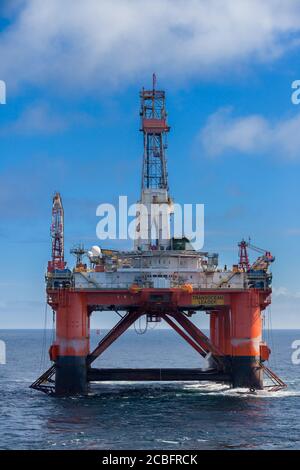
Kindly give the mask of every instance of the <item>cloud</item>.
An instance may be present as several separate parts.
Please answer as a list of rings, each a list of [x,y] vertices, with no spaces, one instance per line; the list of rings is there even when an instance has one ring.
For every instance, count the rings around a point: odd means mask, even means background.
[[[14,0],[13,2],[10,0],[1,0],[0,9],[1,18],[10,19],[16,15],[21,8],[25,6],[26,0]]]
[[[61,115],[55,115],[45,104],[36,104],[27,108],[20,114],[16,120],[6,125],[1,127],[0,135],[15,134],[29,135],[38,133],[39,134],[51,134],[66,130],[68,123],[66,119]]]
[[[293,329],[300,327],[299,319],[300,307],[300,291],[293,291],[283,286],[278,287],[272,287],[272,304],[271,308],[267,309],[265,316],[266,320],[266,324],[272,324],[274,328],[278,328]],[[268,318],[271,314],[271,319]]]
[[[63,132],[75,125],[87,125],[93,123],[93,119],[84,113],[76,113],[78,112],[67,113],[61,112],[57,113],[51,109],[47,104],[41,103],[35,103],[24,109],[16,119],[1,127],[0,132],[0,136],[5,136],[13,134],[18,135],[29,136],[38,134],[39,135],[49,135]]]
[[[54,182],[58,187],[62,186],[62,182],[66,179],[71,163],[60,155],[56,156],[50,156],[46,154],[40,154],[29,159],[25,159],[17,165],[11,165],[1,171],[0,178],[0,210],[1,228],[3,236],[19,227],[21,231],[15,234],[19,239],[25,230],[32,230],[32,223],[37,225],[46,212],[54,190],[53,186]],[[55,174],[55,180],[51,177]]]
[[[300,134],[299,132],[300,124],[300,114],[294,116],[289,118],[279,120],[275,122],[271,122],[259,115],[234,116],[232,108],[222,108],[210,116],[198,135],[198,139],[204,151],[208,156],[215,157],[228,153],[253,154],[263,154],[268,153],[277,155],[282,157],[293,158],[299,157]]]
[[[274,287],[272,288],[273,294],[276,297],[280,297],[288,299],[300,299],[300,291],[294,292],[291,291],[287,288],[283,286],[281,286],[277,288]]]
[[[287,235],[295,236],[299,236],[300,234],[300,228],[289,228],[291,229],[287,229],[286,232]]]
[[[0,36],[0,75],[7,81],[9,88],[27,83],[40,85],[51,84],[57,88],[83,90],[92,87],[108,87],[135,82],[138,75],[142,80],[153,71],[168,79],[183,80],[209,74],[217,75],[225,71],[232,72],[245,64],[274,60],[299,42],[300,28],[300,5],[298,0],[265,0],[224,0],[188,0],[143,0],[52,0],[46,3],[39,0],[26,0],[18,2],[19,8],[11,16],[11,20]]]

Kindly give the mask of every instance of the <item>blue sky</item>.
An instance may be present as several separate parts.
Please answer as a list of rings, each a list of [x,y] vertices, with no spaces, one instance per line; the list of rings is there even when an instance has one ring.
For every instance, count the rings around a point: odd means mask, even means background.
[[[291,103],[291,83],[300,77],[300,2],[270,0],[263,3],[255,0],[208,2],[194,0],[190,2],[163,0],[150,2],[124,1],[79,1],[74,8],[72,2],[54,0],[39,8],[37,0],[17,0],[0,2],[0,78],[7,84],[7,105],[0,105],[0,208],[1,214],[0,327],[42,327],[44,312],[44,272],[50,253],[49,231],[52,193],[57,189],[62,193],[65,211],[66,256],[70,261],[69,248],[81,240],[88,247],[96,243],[96,206],[103,202],[116,202],[118,195],[127,195],[133,203],[139,196],[142,155],[142,136],[139,130],[139,89],[151,84],[152,71],[156,72],[159,87],[166,90],[170,127],[168,161],[170,192],[177,203],[205,203],[205,249],[219,252],[221,263],[229,265],[237,261],[237,241],[250,235],[254,244],[270,250],[277,256],[273,267],[274,289],[272,308],[273,326],[300,329],[299,243],[300,239],[300,149],[300,107]],[[108,317],[103,323],[98,315],[94,326],[109,326]]]

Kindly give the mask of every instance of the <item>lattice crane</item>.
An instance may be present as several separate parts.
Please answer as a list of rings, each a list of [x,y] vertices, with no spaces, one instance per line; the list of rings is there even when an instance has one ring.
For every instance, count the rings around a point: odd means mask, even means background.
[[[52,259],[48,263],[48,272],[51,272],[55,270],[63,270],[66,264],[64,260],[64,214],[61,196],[60,197],[60,193],[56,192],[53,197],[52,214],[52,220],[51,227],[50,231],[52,240]]]

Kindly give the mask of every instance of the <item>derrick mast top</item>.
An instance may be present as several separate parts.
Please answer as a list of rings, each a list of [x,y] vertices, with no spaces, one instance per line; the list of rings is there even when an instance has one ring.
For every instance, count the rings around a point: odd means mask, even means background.
[[[61,270],[65,268],[64,253],[64,214],[62,202],[59,192],[55,193],[53,198],[52,213],[51,233],[52,243],[52,258],[48,265],[48,271]]]
[[[141,196],[140,202],[144,208],[137,210],[138,218],[136,229],[135,249],[145,251],[153,249],[157,249],[162,250],[170,248],[170,216],[173,212],[173,203],[169,196],[168,179],[165,153],[167,146],[167,142],[166,138],[170,128],[167,123],[167,116],[165,104],[165,92],[161,90],[156,90],[156,77],[153,73],[153,80],[152,89],[148,90],[143,89],[140,93],[141,107],[140,115],[141,117],[141,130],[143,133],[143,158],[142,173]],[[164,214],[160,213],[164,205]]]
[[[142,190],[147,189],[161,189],[168,190],[168,186],[165,151],[167,146],[166,136],[170,129],[167,123],[167,115],[165,105],[165,92],[160,90],[156,90],[156,77],[153,73],[153,83],[152,90],[145,90],[144,87],[140,93],[141,105],[141,130],[144,136],[144,148],[142,178]]]

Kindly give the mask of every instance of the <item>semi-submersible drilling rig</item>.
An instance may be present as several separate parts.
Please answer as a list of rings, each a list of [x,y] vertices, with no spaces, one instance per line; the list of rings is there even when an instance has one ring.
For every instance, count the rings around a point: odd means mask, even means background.
[[[218,267],[218,254],[195,251],[187,238],[162,237],[159,229],[156,240],[152,239],[150,223],[148,233],[142,235],[138,226],[133,250],[128,252],[101,249],[95,245],[88,253],[81,245],[71,250],[76,256],[76,265],[72,270],[68,269],[64,260],[63,211],[61,198],[57,192],[53,199],[51,232],[52,236],[52,257],[48,264],[46,278],[47,302],[54,311],[56,319],[56,335],[49,352],[53,365],[30,386],[50,394],[67,395],[87,393],[91,381],[212,381],[230,384],[232,387],[263,388],[265,375],[273,390],[286,386],[264,363],[269,358],[270,350],[262,338],[262,311],[271,303],[271,277],[269,266],[274,259],[270,253],[261,249],[259,258],[251,265],[248,256],[249,243],[243,240],[239,245],[239,263],[230,269]],[[153,322],[164,321],[203,357],[208,358],[206,368],[164,369],[92,368],[93,362],[119,337],[142,316]],[[166,204],[168,216],[172,214],[172,202],[169,195],[165,155],[167,134],[169,130],[165,105],[165,91],[156,90],[154,78],[152,90],[141,90],[141,128],[144,140],[141,201],[149,210],[157,204]],[[94,311],[106,311],[117,312],[121,319],[100,341],[94,350],[90,352],[90,317]],[[208,337],[193,323],[192,318],[198,312],[206,312],[210,317],[210,336]],[[82,262],[85,255],[89,258],[89,267]]]

